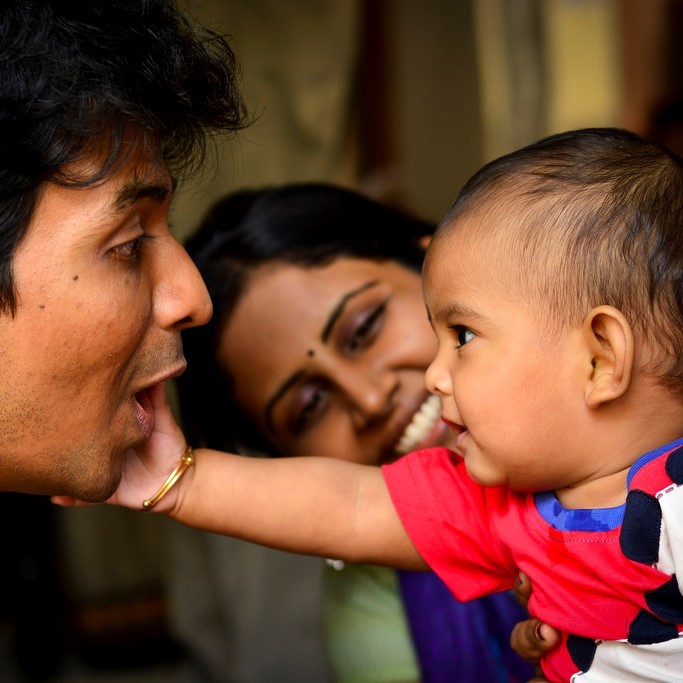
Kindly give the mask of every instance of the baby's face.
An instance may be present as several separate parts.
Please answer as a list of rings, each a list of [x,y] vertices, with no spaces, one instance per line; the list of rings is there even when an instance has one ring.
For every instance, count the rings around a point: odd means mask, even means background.
[[[581,463],[579,449],[586,414],[580,380],[586,368],[581,351],[580,329],[559,331],[546,323],[541,304],[522,295],[514,268],[514,248],[509,240],[489,235],[475,224],[476,217],[459,218],[457,228],[440,234],[430,247],[425,264],[423,283],[426,304],[438,342],[438,353],[427,371],[427,388],[441,397],[442,415],[457,436],[455,450],[463,457],[470,477],[486,486],[505,485],[518,490],[552,490],[578,482],[591,467],[591,463]]]

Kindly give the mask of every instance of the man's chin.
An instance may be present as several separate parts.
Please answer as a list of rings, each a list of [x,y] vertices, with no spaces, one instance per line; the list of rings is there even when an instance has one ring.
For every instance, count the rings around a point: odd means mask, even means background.
[[[108,489],[106,493],[93,492],[89,491],[84,493],[80,495],[73,496],[86,503],[99,504],[106,502],[113,494],[116,489],[115,487],[112,489]]]
[[[94,480],[89,481],[81,479],[77,481],[72,481],[68,487],[69,490],[62,493],[72,496],[84,502],[96,504],[105,502],[112,496],[120,484],[121,472],[113,473],[108,470],[105,474],[101,474]]]

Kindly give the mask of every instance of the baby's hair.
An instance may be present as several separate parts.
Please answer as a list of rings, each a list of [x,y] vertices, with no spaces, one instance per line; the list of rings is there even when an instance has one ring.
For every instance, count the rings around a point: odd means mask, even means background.
[[[439,227],[437,235],[463,223],[457,219],[473,215],[494,217],[496,235],[516,261],[513,270],[525,293],[546,306],[553,321],[562,324],[578,324],[593,307],[606,304],[623,312],[639,338],[652,352],[650,371],[674,391],[683,391],[683,158],[630,132],[617,129],[585,129],[551,136],[487,164],[467,182]]]

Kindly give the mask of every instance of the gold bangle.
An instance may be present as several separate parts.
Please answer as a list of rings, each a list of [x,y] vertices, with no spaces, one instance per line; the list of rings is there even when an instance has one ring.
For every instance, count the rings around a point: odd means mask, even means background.
[[[187,470],[195,461],[195,457],[191,446],[187,446],[182,456],[179,464],[170,474],[159,490],[151,497],[143,501],[142,508],[145,511],[151,510],[171,489],[183,476]]]

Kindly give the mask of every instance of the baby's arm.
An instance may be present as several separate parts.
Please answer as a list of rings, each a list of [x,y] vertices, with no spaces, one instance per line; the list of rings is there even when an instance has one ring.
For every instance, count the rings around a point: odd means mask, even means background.
[[[196,461],[179,484],[176,502],[168,514],[178,521],[193,527],[237,537],[285,550],[346,560],[388,565],[401,568],[422,569],[427,568],[411,543],[396,512],[379,468],[354,464],[329,458],[296,457],[271,460],[230,455],[206,449],[195,450]]]
[[[196,449],[194,463],[152,509],[167,514],[186,525],[290,551],[356,562],[365,562],[411,569],[428,569],[405,532],[393,505],[379,468],[354,464],[327,458],[296,457],[279,459],[255,458],[233,455],[207,449]],[[157,386],[150,394],[155,416],[154,433],[149,440],[126,454],[119,488],[106,502],[134,509],[142,509],[142,503],[156,492],[178,465],[186,446],[185,438],[171,414],[163,386]],[[53,496],[53,502],[63,505],[84,504],[68,496]]]

